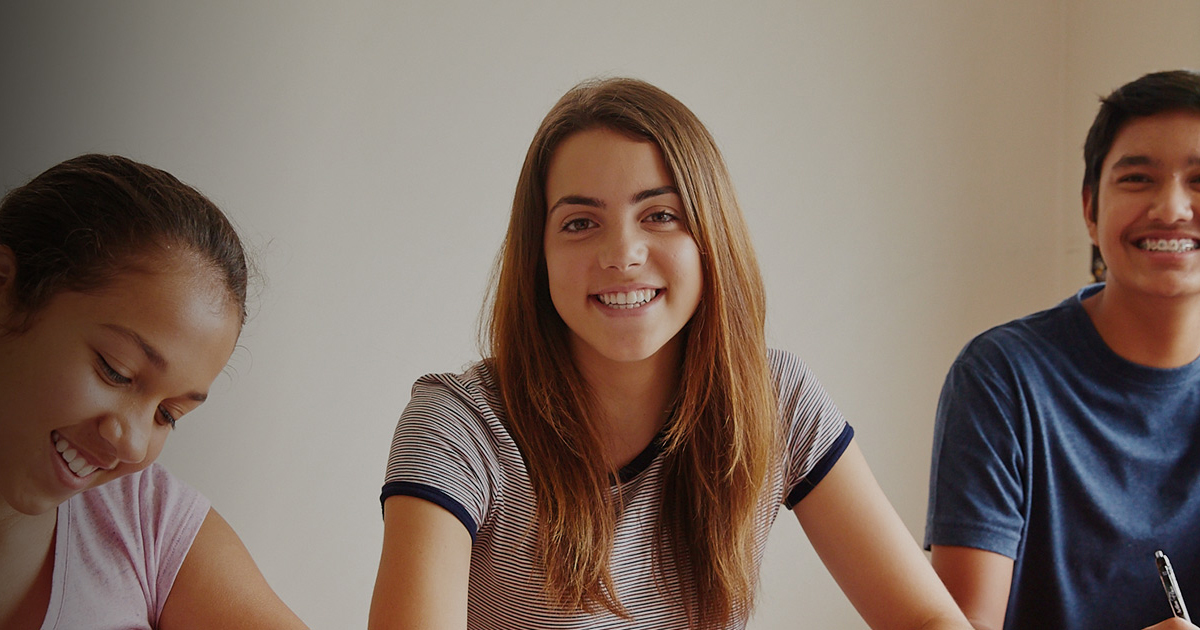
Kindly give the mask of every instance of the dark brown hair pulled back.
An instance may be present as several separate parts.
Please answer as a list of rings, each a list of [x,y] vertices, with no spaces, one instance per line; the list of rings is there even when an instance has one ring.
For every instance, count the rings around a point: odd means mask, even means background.
[[[86,291],[101,288],[119,273],[134,268],[147,257],[178,249],[196,255],[221,278],[244,323],[249,269],[245,253],[236,231],[222,212],[201,193],[162,170],[120,156],[87,154],[56,164],[23,186],[11,190],[0,203],[0,244],[13,250],[17,270],[12,293],[15,329],[19,331],[54,294],[63,291]]]

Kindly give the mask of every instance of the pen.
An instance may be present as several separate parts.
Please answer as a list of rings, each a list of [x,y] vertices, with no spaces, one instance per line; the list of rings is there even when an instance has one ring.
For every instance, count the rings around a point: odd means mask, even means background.
[[[1190,618],[1168,557],[1159,549],[1155,554],[1155,559],[1160,579],[1169,601],[1170,605],[1175,616],[1190,622]]]

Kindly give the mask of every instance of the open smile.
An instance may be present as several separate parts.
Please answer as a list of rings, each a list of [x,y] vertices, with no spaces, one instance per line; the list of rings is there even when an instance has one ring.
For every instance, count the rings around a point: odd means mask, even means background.
[[[99,466],[89,463],[83,454],[82,454],[56,432],[52,432],[52,438],[57,452],[66,465],[77,478],[84,479],[101,469]]]
[[[1145,251],[1179,253],[1193,251],[1200,247],[1196,240],[1184,238],[1172,239],[1163,239],[1147,238],[1136,241],[1135,245],[1140,249]]]
[[[610,308],[623,309],[633,309],[640,308],[651,302],[656,297],[661,293],[662,289],[641,289],[627,292],[616,292],[596,294],[594,297],[602,304]]]

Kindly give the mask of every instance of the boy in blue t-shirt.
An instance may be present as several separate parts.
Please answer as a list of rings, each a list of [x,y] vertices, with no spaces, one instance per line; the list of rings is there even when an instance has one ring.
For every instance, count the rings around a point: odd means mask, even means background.
[[[1105,97],[1086,140],[1082,202],[1085,225],[1108,267],[1106,283],[1087,287],[1057,306],[985,332],[968,344],[951,367],[937,407],[925,546],[931,549],[934,567],[976,628],[1196,628],[1173,616],[1156,571],[1153,553],[1161,548],[1172,559],[1184,598],[1200,603],[1200,335],[1200,74],[1188,70],[1146,74]]]

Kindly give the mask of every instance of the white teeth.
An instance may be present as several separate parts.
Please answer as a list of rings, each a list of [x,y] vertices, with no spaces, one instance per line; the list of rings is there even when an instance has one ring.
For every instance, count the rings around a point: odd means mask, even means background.
[[[55,448],[69,468],[77,477],[84,478],[96,471],[99,467],[87,463],[86,459],[80,456],[77,450],[71,448],[69,443],[56,435]]]
[[[1190,239],[1143,239],[1136,244],[1141,250],[1177,253],[1191,251],[1197,249],[1197,241]]]
[[[613,308],[622,308],[626,309],[637,308],[652,300],[657,294],[659,290],[651,289],[643,289],[627,292],[620,292],[601,294],[597,296],[602,303]]]

